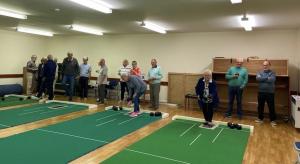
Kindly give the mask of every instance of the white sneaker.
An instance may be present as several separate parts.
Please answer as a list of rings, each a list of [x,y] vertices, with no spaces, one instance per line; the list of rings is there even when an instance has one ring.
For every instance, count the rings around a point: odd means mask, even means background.
[[[275,121],[271,121],[271,123],[270,123],[272,127],[278,126],[277,125],[277,123]]]
[[[261,124],[263,123],[263,120],[259,119],[256,119],[255,122]]]

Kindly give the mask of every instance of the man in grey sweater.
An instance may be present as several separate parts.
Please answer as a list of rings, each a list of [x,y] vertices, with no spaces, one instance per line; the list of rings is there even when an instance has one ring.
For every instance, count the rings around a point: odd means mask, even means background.
[[[69,101],[72,101],[73,93],[74,92],[75,78],[77,78],[79,75],[79,65],[77,59],[73,57],[73,53],[68,52],[67,57],[63,60],[62,67],[63,79],[62,83],[65,87],[66,95],[69,96]]]
[[[134,104],[134,111],[129,115],[132,117],[137,117],[140,111],[139,107],[140,99],[139,101],[140,96],[141,96],[145,93],[147,86],[145,82],[138,76],[134,75],[129,75],[125,73],[123,74],[121,74],[121,79],[125,82],[126,82],[129,89],[129,95],[133,95],[133,96],[129,98],[129,103],[130,105],[132,101]],[[134,91],[134,93],[133,94],[130,92]]]
[[[38,69],[38,68],[36,64],[37,57],[36,55],[32,55],[31,58],[31,60],[27,62],[26,66],[27,72],[26,77],[27,75],[27,90],[26,88],[27,93],[25,94],[30,95],[37,91],[36,85],[37,81],[36,83],[37,78],[36,76]]]
[[[263,70],[257,73],[256,78],[259,84],[258,89],[258,119],[255,121],[258,123],[263,123],[264,115],[264,106],[265,102],[267,102],[269,110],[269,115],[272,127],[277,125],[275,121],[276,119],[275,106],[274,97],[275,89],[276,73],[271,70],[270,69],[270,62],[266,60],[263,63]]]

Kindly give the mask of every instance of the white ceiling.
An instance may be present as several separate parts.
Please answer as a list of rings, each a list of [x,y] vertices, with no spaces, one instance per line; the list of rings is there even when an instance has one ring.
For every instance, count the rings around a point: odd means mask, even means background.
[[[68,0],[0,0],[0,6],[18,10],[29,14],[28,20],[20,20],[8,17],[0,16],[0,29],[4,29],[13,30],[17,25],[38,27],[52,31],[56,34],[80,34],[66,29],[66,26],[74,23],[96,27],[103,30],[104,34],[126,34],[151,33],[151,32],[139,26],[137,22],[144,20],[152,21],[164,27],[171,32],[204,32],[227,31],[243,31],[237,19],[246,11],[249,15],[254,16],[256,23],[254,30],[285,29],[295,29],[300,27],[300,0],[246,0],[241,4],[232,5],[229,0],[103,0],[113,6],[113,14],[105,14],[83,7]],[[55,8],[59,8],[60,12],[53,11]]]

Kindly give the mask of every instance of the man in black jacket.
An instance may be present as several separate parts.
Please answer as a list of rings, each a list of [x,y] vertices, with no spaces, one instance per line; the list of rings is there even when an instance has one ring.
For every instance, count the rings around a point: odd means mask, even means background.
[[[44,83],[38,94],[38,97],[41,97],[43,93],[43,91],[44,93],[46,88],[49,95],[48,99],[51,100],[53,100],[54,96],[53,91],[53,83],[55,78],[56,68],[57,67],[55,62],[53,60],[53,56],[48,54],[47,61],[44,65],[43,73],[44,75],[43,79]]]
[[[46,62],[48,60],[44,57],[42,57],[41,62],[38,67],[37,80],[37,96],[38,94],[42,88],[42,87],[44,84],[43,78],[44,76],[44,65]]]
[[[63,61],[62,67],[63,79],[62,83],[65,87],[66,95],[69,96],[69,101],[72,101],[73,93],[74,92],[75,78],[79,77],[79,65],[77,59],[73,57],[73,53],[69,52],[68,52],[67,56]]]

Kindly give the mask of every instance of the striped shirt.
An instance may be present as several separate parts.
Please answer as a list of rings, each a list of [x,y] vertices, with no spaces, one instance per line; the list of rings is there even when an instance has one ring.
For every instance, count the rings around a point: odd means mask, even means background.
[[[132,69],[130,65],[128,65],[126,67],[122,66],[120,69],[119,68],[118,75],[122,76],[120,75],[125,74],[130,75],[131,73],[131,69]],[[122,81],[123,83],[123,81],[120,77],[120,81]]]

